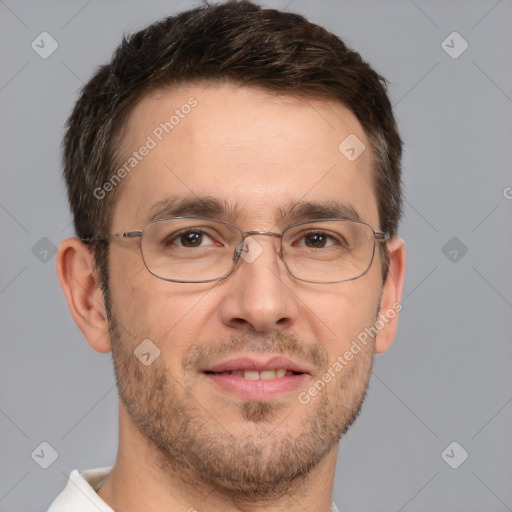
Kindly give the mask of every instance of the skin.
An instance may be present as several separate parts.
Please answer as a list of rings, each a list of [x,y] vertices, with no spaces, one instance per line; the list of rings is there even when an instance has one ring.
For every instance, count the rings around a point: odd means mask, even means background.
[[[264,251],[252,264],[241,260],[231,275],[220,282],[199,284],[174,283],[155,278],[145,269],[136,239],[115,239],[110,241],[110,281],[113,321],[109,327],[102,293],[89,249],[73,237],[62,242],[58,255],[58,275],[72,315],[92,348],[100,352],[113,352],[120,399],[119,453],[114,468],[98,495],[115,510],[156,512],[167,510],[302,510],[326,512],[330,509],[339,438],[355,419],[365,396],[374,355],[388,350],[395,336],[398,315],[388,321],[375,337],[305,406],[296,397],[311,386],[367,327],[374,325],[379,305],[381,314],[400,302],[405,268],[405,246],[398,236],[387,242],[391,257],[388,278],[383,286],[379,250],[367,274],[356,280],[333,284],[307,283],[293,279],[276,253],[278,245],[275,237],[255,237]],[[239,207],[239,214],[222,216],[243,230],[280,231],[291,222],[280,218],[278,209],[293,201],[339,201],[353,206],[365,222],[380,231],[378,212],[371,174],[373,159],[368,141],[356,117],[342,105],[288,97],[276,97],[262,91],[225,84],[206,87],[195,85],[152,93],[141,101],[130,115],[122,144],[127,153],[141,146],[157,125],[193,96],[199,103],[125,178],[113,214],[111,233],[142,229],[149,206],[171,195],[213,197]],[[213,364],[239,354],[257,354],[281,353],[307,366],[311,373],[300,389],[263,401],[244,400],[217,387],[199,371],[201,364]],[[337,148],[348,134],[354,134],[366,144],[366,150],[352,163]],[[146,338],[160,348],[160,356],[149,366],[142,365],[132,352]]]

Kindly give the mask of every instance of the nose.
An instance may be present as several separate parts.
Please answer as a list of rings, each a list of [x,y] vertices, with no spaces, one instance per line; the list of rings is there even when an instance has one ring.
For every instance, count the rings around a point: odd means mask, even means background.
[[[285,329],[291,327],[295,322],[298,316],[298,306],[297,299],[292,290],[293,284],[292,279],[278,253],[279,241],[274,238],[269,238],[252,235],[245,240],[244,248],[236,267],[233,272],[224,283],[226,291],[220,310],[223,323],[229,327],[246,333],[257,334],[267,334],[279,329]]]

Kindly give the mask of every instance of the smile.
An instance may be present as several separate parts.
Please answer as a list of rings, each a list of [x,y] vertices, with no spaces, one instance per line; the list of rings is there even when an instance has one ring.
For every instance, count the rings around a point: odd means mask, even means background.
[[[243,378],[249,380],[269,380],[278,378],[282,378],[286,376],[291,376],[295,374],[299,374],[301,372],[295,372],[288,370],[284,368],[279,368],[281,369],[259,371],[255,370],[237,370],[218,372],[212,372],[206,371],[205,374],[224,375],[232,375]]]

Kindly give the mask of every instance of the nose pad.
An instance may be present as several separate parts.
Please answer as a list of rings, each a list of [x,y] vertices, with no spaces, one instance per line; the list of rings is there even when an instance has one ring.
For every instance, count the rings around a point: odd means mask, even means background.
[[[234,251],[233,256],[233,262],[237,263],[243,251],[244,244],[244,240]]]
[[[255,236],[266,236],[278,238],[276,253],[278,257],[276,263],[283,266],[283,269],[289,272],[288,267],[283,258],[281,235],[279,233],[262,231],[250,231],[243,233],[244,238],[241,243],[234,250],[232,261],[233,261],[233,265],[232,270],[234,270],[241,258],[247,263],[252,263],[258,259],[264,252],[264,244],[259,242]],[[272,247],[275,248],[274,244]]]
[[[248,236],[250,237],[245,238],[243,244],[242,249],[240,253],[240,257],[247,263],[252,263],[264,252],[263,246],[252,236]]]
[[[246,263],[251,263],[255,261],[264,251],[263,245],[257,241],[254,236],[249,236],[244,239],[240,246],[235,249],[233,259],[236,263],[241,257]],[[275,252],[278,255],[279,259],[283,260],[281,247],[280,243]]]

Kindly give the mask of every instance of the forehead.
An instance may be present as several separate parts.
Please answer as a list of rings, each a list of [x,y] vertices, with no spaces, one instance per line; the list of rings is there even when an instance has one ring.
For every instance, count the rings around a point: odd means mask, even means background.
[[[126,168],[111,226],[121,229],[140,227],[152,217],[161,205],[167,203],[180,204],[180,197],[188,204],[203,204],[211,199],[223,205],[214,216],[233,221],[252,223],[250,229],[265,229],[280,222],[286,214],[304,202],[314,209],[315,205],[353,209],[357,216],[374,225],[378,224],[377,207],[372,184],[373,159],[368,140],[360,124],[352,112],[338,103],[313,101],[284,95],[278,96],[257,89],[225,84],[205,87],[197,85],[155,92],[142,99],[130,114],[123,134],[119,167]]]

